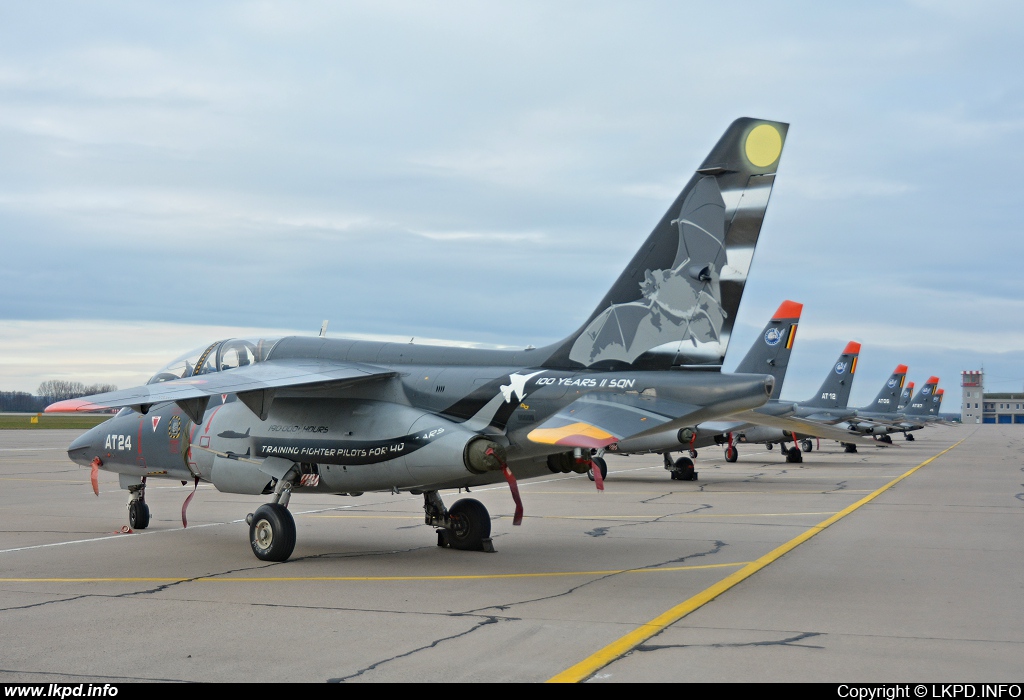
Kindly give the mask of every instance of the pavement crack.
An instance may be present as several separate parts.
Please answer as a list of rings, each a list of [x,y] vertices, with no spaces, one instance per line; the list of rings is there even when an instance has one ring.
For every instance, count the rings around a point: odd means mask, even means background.
[[[477,613],[487,610],[493,610],[505,611],[519,605],[548,601],[568,596],[585,587],[613,577],[619,576],[626,571],[601,575],[555,594],[508,603],[491,605],[480,608],[465,611],[466,614]],[[632,569],[632,571],[651,570],[656,570],[660,567],[684,562],[690,559],[714,555],[721,551],[728,544],[722,541],[715,541],[711,548],[705,551],[688,554],[680,557]]]
[[[441,643],[469,635],[487,625],[499,623],[502,619],[494,616],[490,616],[485,619],[478,621],[476,625],[462,632],[437,639],[428,644],[374,663],[347,676],[328,679],[327,683],[341,683],[360,676],[388,663],[399,659],[408,657],[425,650],[435,648]]]
[[[0,608],[0,612],[17,611],[43,607],[50,605],[77,601],[97,597],[91,594],[74,596],[69,598],[63,598],[50,600],[24,605]]]
[[[649,520],[638,520],[634,522],[621,523],[614,525],[598,527],[584,532],[584,534],[594,537],[602,537],[615,528],[621,528],[658,523],[666,519],[682,515],[692,514],[707,509],[714,508],[709,504],[700,504],[692,509],[678,512],[668,513]],[[640,502],[645,504],[665,496],[661,496]]]
[[[784,639],[736,643],[688,644],[639,644],[633,651],[643,652],[656,651],[670,649],[697,648],[741,648],[750,647],[783,646],[816,649],[824,649],[824,646],[798,643],[804,640],[823,635],[820,633],[804,632]]]

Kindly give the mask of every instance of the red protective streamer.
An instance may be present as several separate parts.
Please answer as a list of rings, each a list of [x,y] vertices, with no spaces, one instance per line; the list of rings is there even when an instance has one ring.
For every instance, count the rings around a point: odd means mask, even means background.
[[[516,506],[512,525],[517,526],[521,525],[524,511],[517,484],[516,480],[509,467],[503,464],[502,471],[508,483]]]
[[[98,474],[99,468],[102,464],[102,462],[98,456],[91,461],[91,474],[90,478],[93,491],[97,497],[99,496],[98,479]]]
[[[602,472],[599,465],[591,459],[590,464],[590,468],[593,475],[596,487],[599,492],[604,492],[604,485]]]
[[[501,467],[504,476],[509,485],[512,496],[516,506],[513,521],[514,526],[521,525],[523,517],[523,507],[516,480],[513,474],[507,464],[498,454],[493,447],[488,447],[484,454],[494,457]]]
[[[187,524],[186,511],[188,506],[190,502],[194,496],[198,487],[199,477],[195,477],[195,483],[193,492],[189,494],[183,504],[181,513],[183,526],[185,528],[187,528]]]

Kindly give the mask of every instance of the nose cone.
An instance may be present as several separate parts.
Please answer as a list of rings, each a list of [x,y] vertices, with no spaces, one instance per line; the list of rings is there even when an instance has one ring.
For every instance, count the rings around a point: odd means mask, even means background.
[[[98,448],[99,426],[91,429],[74,440],[68,448],[68,455],[71,460],[78,464],[85,466],[89,466],[93,458],[98,456]]]

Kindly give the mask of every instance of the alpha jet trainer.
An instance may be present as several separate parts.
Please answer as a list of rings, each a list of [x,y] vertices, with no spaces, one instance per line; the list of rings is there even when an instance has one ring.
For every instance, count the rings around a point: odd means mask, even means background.
[[[773,390],[773,379],[767,374],[724,374],[721,370],[789,125],[744,117],[731,124],[602,300],[578,330],[560,341],[539,349],[491,350],[306,337],[235,339],[214,342],[166,365],[144,386],[53,404],[48,412],[123,408],[116,416],[73,441],[67,453],[76,463],[118,473],[121,487],[129,492],[129,524],[141,530],[150,522],[144,491],[150,478],[211,482],[220,491],[271,497],[248,517],[252,550],[260,560],[286,561],[296,544],[296,527],[287,507],[293,493],[311,492],[356,495],[372,490],[423,494],[426,523],[437,529],[438,545],[474,550],[490,548],[491,517],[479,501],[463,498],[447,509],[438,492],[507,481],[516,504],[514,524],[523,516],[515,480],[591,469],[593,451],[658,431],[676,430],[764,404]]]

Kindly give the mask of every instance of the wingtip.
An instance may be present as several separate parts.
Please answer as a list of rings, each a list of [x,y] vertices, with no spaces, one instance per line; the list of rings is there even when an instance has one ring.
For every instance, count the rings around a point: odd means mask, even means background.
[[[85,412],[102,410],[108,407],[94,403],[90,401],[76,398],[59,401],[49,405],[44,409],[44,413],[64,413]]]

